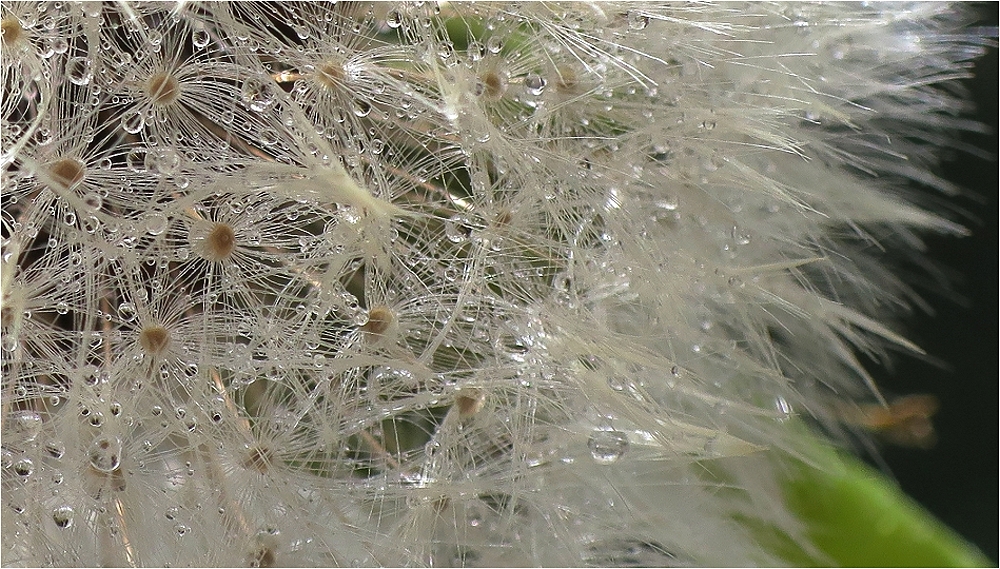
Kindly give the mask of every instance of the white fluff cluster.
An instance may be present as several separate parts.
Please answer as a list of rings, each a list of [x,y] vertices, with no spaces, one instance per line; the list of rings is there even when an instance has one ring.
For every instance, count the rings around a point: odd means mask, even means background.
[[[884,247],[919,248],[918,231],[962,232],[950,215],[915,205],[910,183],[953,191],[928,171],[962,107],[953,85],[981,50],[962,7],[943,4],[615,4],[3,2],[2,177],[3,559],[13,565],[728,565],[781,563],[757,539],[752,528],[772,526],[798,540],[795,521],[783,510],[770,455],[802,456],[804,424],[836,432],[839,405],[878,398],[855,353],[915,348],[885,323],[911,301],[909,289],[885,267]]]

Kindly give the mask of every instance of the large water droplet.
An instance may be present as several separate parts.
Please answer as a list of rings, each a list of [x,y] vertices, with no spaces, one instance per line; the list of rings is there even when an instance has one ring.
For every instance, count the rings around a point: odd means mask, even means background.
[[[624,432],[612,430],[596,430],[590,437],[588,441],[588,447],[594,460],[601,464],[610,464],[618,460],[628,450],[629,444],[628,437]]]
[[[199,49],[207,46],[210,41],[210,36],[208,32],[204,29],[195,29],[192,33],[192,42],[195,47]]]
[[[82,57],[74,57],[67,62],[65,71],[68,78],[71,82],[77,85],[85,85],[89,83],[93,76],[91,62],[88,58]]]
[[[143,130],[145,123],[144,115],[139,110],[132,110],[122,115],[121,120],[121,126],[127,133],[136,134]]]
[[[71,527],[73,524],[74,509],[69,506],[61,506],[54,509],[52,515],[53,520],[57,527],[64,529]]]
[[[135,307],[132,303],[124,302],[119,305],[117,310],[118,314],[122,321],[126,322],[130,322],[135,319],[137,314]]]
[[[547,83],[545,79],[540,75],[536,73],[529,73],[524,80],[525,90],[531,95],[538,96],[543,93]]]
[[[34,471],[34,465],[32,460],[28,458],[22,458],[13,464],[13,470],[17,475],[25,478],[31,476]]]
[[[122,442],[118,437],[110,436],[101,436],[94,441],[90,446],[89,455],[90,464],[96,470],[100,472],[112,472],[120,466],[122,450]]]

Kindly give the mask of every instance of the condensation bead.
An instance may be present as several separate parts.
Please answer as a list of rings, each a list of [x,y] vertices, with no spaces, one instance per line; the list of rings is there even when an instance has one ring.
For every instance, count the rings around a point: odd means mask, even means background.
[[[538,96],[543,93],[547,83],[545,79],[540,75],[536,73],[529,73],[524,80],[524,85],[527,92],[531,95]]]
[[[77,85],[86,85],[92,80],[93,76],[91,61],[87,58],[83,57],[74,57],[67,62],[65,71],[68,78],[71,82]]]
[[[616,462],[620,457],[626,453],[629,447],[628,437],[624,432],[612,430],[598,430],[593,432],[588,441],[588,447],[595,462],[602,464],[610,464]]]
[[[194,47],[200,49],[206,47],[210,41],[210,35],[206,30],[202,29],[197,29],[192,32],[192,43]]]
[[[69,528],[73,525],[74,517],[74,511],[72,507],[68,506],[61,506],[54,509],[52,515],[52,519],[57,527],[63,529]]]
[[[118,437],[110,436],[100,436],[91,445],[89,451],[89,460],[92,467],[96,470],[102,472],[112,472],[120,466],[122,450],[122,442]]]
[[[13,463],[13,471],[19,476],[26,478],[30,476],[34,473],[34,464],[32,460],[28,458],[22,458]]]
[[[32,411],[17,411],[12,414],[8,424],[11,431],[5,432],[4,437],[10,436],[11,440],[15,440],[22,444],[35,440],[42,426],[42,418],[39,413]]]

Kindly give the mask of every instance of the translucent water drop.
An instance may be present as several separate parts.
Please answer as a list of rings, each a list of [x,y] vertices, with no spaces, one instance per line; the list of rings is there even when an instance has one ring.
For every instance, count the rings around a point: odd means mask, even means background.
[[[445,223],[445,233],[450,242],[459,243],[468,239],[470,234],[469,221],[468,217],[458,214],[449,218]]]
[[[143,130],[145,123],[145,119],[142,113],[137,110],[132,110],[122,115],[121,120],[121,126],[127,133],[136,134]]]
[[[32,411],[25,410],[14,412],[9,420],[10,430],[8,433],[5,428],[5,436],[10,436],[15,440],[22,444],[34,441],[41,429],[42,425],[42,418],[39,413]]]
[[[631,30],[641,30],[647,27],[649,21],[649,17],[639,12],[630,12],[628,16],[628,25]]]
[[[504,48],[503,40],[498,36],[491,36],[486,43],[486,47],[488,52],[495,54],[499,53]]]
[[[148,171],[165,175],[173,174],[179,168],[181,161],[180,155],[175,149],[167,147],[161,148],[150,148],[145,155],[145,166]]]
[[[403,22],[403,16],[398,9],[392,9],[386,16],[386,25],[393,29],[399,28]]]
[[[66,74],[71,83],[78,85],[86,85],[92,80],[93,76],[91,62],[88,58],[82,57],[74,57],[69,60],[66,65]]]
[[[197,49],[203,48],[209,44],[210,40],[210,35],[206,30],[202,29],[197,29],[192,32],[192,43]]]
[[[156,212],[147,216],[144,223],[147,233],[151,235],[160,235],[167,229],[168,223],[168,219],[163,213]]]
[[[13,470],[17,475],[25,478],[31,476],[34,471],[34,465],[32,460],[28,458],[23,458],[13,463]]]
[[[57,527],[63,529],[70,528],[73,524],[74,509],[69,506],[61,506],[54,509],[52,515],[53,520]]]
[[[257,80],[248,80],[244,85],[241,93],[244,103],[252,110],[256,112],[263,112],[275,102],[275,95],[265,84]]]
[[[177,524],[173,527],[179,537],[183,537],[189,533],[191,529],[187,526],[182,524]]]
[[[125,322],[131,322],[135,319],[137,315],[136,310],[134,305],[128,302],[124,302],[119,305],[117,310],[119,318]]]
[[[118,437],[110,436],[101,436],[92,443],[89,450],[89,460],[92,467],[99,472],[112,472],[120,466],[122,450],[122,442]]]
[[[65,445],[60,441],[57,440],[53,441],[49,441],[45,446],[45,452],[52,458],[57,460],[62,458],[65,453]]]
[[[628,450],[629,444],[628,437],[624,432],[612,430],[597,430],[593,432],[588,441],[588,447],[590,450],[592,458],[599,464],[610,464],[615,462]]]
[[[543,93],[547,83],[545,79],[540,75],[536,73],[529,73],[524,80],[524,85],[527,92],[532,95],[537,96],[541,95]]]

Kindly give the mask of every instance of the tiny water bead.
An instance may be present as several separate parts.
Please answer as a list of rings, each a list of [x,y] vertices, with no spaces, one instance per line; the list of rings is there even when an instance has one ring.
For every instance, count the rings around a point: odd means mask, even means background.
[[[90,464],[95,470],[105,473],[110,473],[118,469],[121,463],[122,447],[122,442],[118,437],[112,436],[99,436],[91,445],[89,451],[89,458]]]
[[[524,83],[525,89],[530,95],[539,96],[543,93],[547,83],[546,79],[537,73],[530,73],[525,76]]]
[[[600,464],[610,464],[615,462],[625,454],[629,447],[629,441],[626,433],[614,430],[596,430],[591,435],[588,441],[588,447],[594,461]]]

